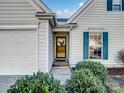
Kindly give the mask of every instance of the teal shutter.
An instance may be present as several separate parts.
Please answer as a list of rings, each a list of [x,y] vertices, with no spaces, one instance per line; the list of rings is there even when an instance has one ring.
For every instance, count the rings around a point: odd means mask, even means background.
[[[112,11],[112,2],[113,4],[112,0],[107,0],[107,11]]]
[[[122,11],[124,11],[124,0],[122,0]]]
[[[84,32],[83,35],[83,59],[88,59],[89,57],[89,32]]]
[[[108,32],[103,32],[103,60],[107,60],[108,58]]]

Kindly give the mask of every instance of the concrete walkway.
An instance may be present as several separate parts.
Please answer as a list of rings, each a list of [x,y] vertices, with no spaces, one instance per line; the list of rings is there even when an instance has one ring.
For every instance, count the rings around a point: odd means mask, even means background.
[[[53,67],[51,73],[52,75],[53,73],[54,78],[60,80],[61,84],[64,84],[66,80],[70,78],[71,74],[71,70],[70,67]]]

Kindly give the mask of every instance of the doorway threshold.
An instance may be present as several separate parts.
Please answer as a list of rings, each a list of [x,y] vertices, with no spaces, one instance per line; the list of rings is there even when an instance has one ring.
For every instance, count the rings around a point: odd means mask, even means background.
[[[55,59],[53,65],[53,67],[70,67],[69,63],[67,59]]]

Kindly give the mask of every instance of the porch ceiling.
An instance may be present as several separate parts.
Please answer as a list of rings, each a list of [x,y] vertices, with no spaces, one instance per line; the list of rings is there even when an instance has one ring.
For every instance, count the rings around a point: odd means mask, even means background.
[[[77,27],[78,26],[77,23],[73,23],[67,24],[68,23],[64,24],[58,24],[54,27],[56,28],[53,28],[53,31],[56,32],[70,32],[72,29]]]

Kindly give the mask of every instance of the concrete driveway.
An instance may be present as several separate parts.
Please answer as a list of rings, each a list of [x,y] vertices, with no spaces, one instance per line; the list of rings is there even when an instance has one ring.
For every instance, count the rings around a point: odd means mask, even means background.
[[[24,76],[10,76],[4,75],[6,76],[0,76],[0,93],[7,93],[7,89],[12,85],[14,84],[16,80],[22,78]]]
[[[7,91],[10,87],[12,85],[16,82],[16,80],[21,78],[25,76],[14,75],[16,76],[12,75],[8,76],[9,75],[1,76],[0,74],[0,93],[7,93]],[[66,68],[52,68],[52,73],[50,74],[54,74],[53,75],[56,79],[60,80],[62,84],[64,84],[66,80],[70,78],[71,72],[70,68],[68,67]]]

